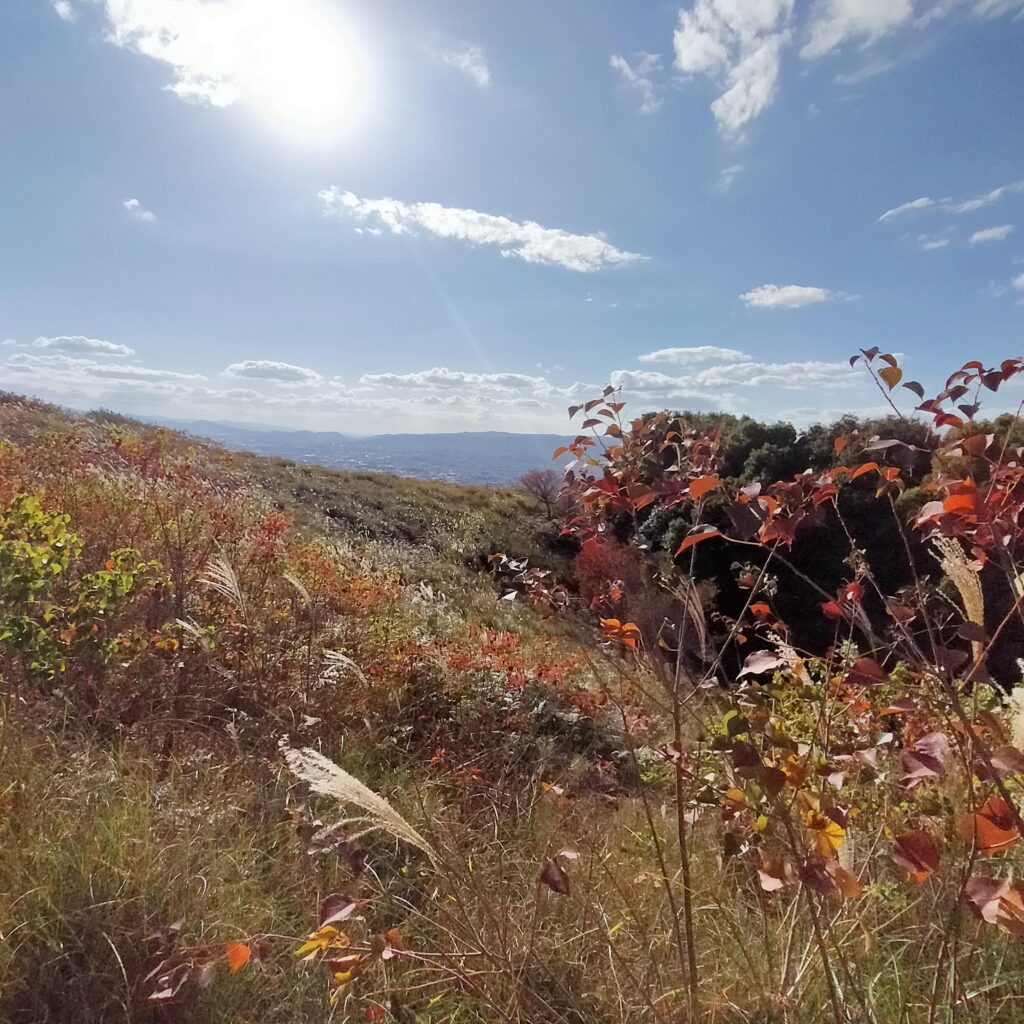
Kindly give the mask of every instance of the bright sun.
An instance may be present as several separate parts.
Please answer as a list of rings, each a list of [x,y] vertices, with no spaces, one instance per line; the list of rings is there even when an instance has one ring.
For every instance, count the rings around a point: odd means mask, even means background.
[[[262,117],[273,123],[274,127],[302,139],[334,137],[349,128],[362,106],[365,88],[365,69],[360,51],[349,29],[334,10],[317,0],[285,3],[259,4],[260,16],[250,23],[242,93],[247,103]]]

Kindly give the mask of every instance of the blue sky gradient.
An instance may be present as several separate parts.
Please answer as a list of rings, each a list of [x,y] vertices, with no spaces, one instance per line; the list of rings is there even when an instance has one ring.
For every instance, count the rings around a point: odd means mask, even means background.
[[[742,0],[631,4],[602,0],[500,4],[239,0],[9,0],[0,6],[0,201],[4,225],[0,280],[0,386],[79,406],[360,432],[487,429],[564,430],[566,406],[610,380],[623,385],[631,408],[714,408],[806,423],[846,410],[880,411],[879,397],[845,361],[860,346],[902,352],[908,375],[932,383],[966,359],[1018,355],[1024,312],[1024,0]]]

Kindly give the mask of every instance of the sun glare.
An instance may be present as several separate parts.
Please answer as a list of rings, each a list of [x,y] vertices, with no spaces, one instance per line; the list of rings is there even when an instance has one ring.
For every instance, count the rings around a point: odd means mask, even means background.
[[[349,129],[362,108],[365,91],[365,69],[360,49],[348,27],[334,10],[315,0],[298,3],[260,5],[260,15],[253,23],[243,93],[251,108],[276,129],[305,141],[333,138]]]

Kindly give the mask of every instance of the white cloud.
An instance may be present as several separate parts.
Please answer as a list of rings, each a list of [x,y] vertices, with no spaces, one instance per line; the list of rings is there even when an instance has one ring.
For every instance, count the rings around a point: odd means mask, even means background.
[[[438,237],[465,241],[471,244],[500,246],[502,255],[518,258],[530,263],[557,265],[578,272],[591,272],[641,261],[647,257],[615,248],[600,235],[578,235],[559,229],[546,228],[532,221],[516,222],[506,217],[484,213],[471,209],[449,208],[436,203],[422,202],[408,204],[392,198],[366,199],[334,186],[320,192],[319,197],[325,205],[325,214],[352,218],[361,222],[371,220],[397,234],[411,233],[416,227]]]
[[[914,14],[912,0],[818,0],[810,22],[807,41],[801,50],[801,56],[806,59],[814,59],[825,55],[849,41],[854,40],[869,44],[910,20]]]
[[[16,353],[9,358],[4,367],[44,372],[59,377],[71,377],[83,381],[106,380],[110,381],[177,382],[199,382],[207,380],[202,374],[155,369],[137,365],[114,364],[60,354],[35,355],[28,353]]]
[[[246,360],[232,364],[225,368],[224,374],[233,377],[263,380],[274,383],[305,384],[322,381],[321,375],[310,369],[285,362],[266,360]]]
[[[122,201],[122,206],[129,214],[138,219],[147,222],[152,222],[156,220],[155,214],[147,209],[143,208],[139,200],[135,198],[130,198]]]
[[[726,361],[730,360],[745,361],[753,358],[738,350],[722,347],[705,345],[701,346],[665,348],[638,356],[639,362],[652,363],[670,363],[682,366],[686,366],[717,361]]]
[[[109,42],[169,66],[174,77],[165,88],[187,102],[224,108],[243,100],[288,130],[306,133],[334,131],[350,117],[361,90],[363,71],[359,52],[335,7],[326,0],[221,0],[104,0]]]
[[[1024,0],[808,0],[798,5],[792,0],[685,0],[686,6],[680,10],[674,36],[675,66],[687,76],[705,76],[722,92],[711,106],[721,131],[728,136],[739,136],[743,127],[769,107],[776,96],[782,60],[795,37],[802,43],[800,54],[804,60],[817,60],[853,43],[863,52],[897,31],[913,28],[919,30],[965,5],[978,17],[992,18],[1024,10]],[[855,70],[837,75],[837,84],[851,86],[884,72],[912,53],[891,59],[864,57],[865,63]],[[814,102],[808,109],[817,111]]]
[[[708,76],[724,92],[712,103],[711,108],[721,131],[729,135],[737,135],[744,125],[764,111],[774,98],[778,78],[781,47],[790,39],[787,27],[794,5],[793,0],[695,0],[690,10],[681,9],[674,36],[675,66],[686,74]]]
[[[127,346],[103,340],[80,336],[55,336],[53,337],[38,337],[32,342],[33,347],[62,353],[98,355],[115,355],[124,357],[134,355],[134,350]]]
[[[1014,289],[1024,292],[1024,272],[1018,276],[1014,278],[1011,284]]]
[[[974,245],[994,241],[1001,241],[1006,239],[1014,229],[1014,225],[1001,225],[975,231],[969,238],[969,244]]]
[[[764,284],[739,296],[748,307],[770,309],[790,309],[827,301],[837,296],[828,290],[818,287],[791,285],[780,286],[773,284]]]
[[[878,222],[885,222],[912,211],[920,210],[929,208],[935,205],[933,200],[928,197],[921,197],[887,210],[878,218]]]
[[[641,102],[640,113],[652,114],[660,108],[662,100],[658,86],[654,80],[654,76],[663,70],[660,55],[652,53],[641,52],[635,55],[632,63],[621,55],[615,54],[610,59],[610,66],[617,71],[626,85],[637,93]]]
[[[622,388],[626,402],[651,402],[680,401],[695,402],[704,406],[721,405],[735,396],[714,394],[699,386],[693,377],[674,377],[658,372],[648,371],[614,370],[609,376],[609,383],[616,388]]]
[[[626,402],[638,399],[642,401],[697,400],[706,404],[731,405],[744,400],[725,389],[735,387],[752,389],[775,388],[786,390],[843,390],[863,384],[864,377],[845,360],[836,362],[822,361],[756,362],[741,354],[740,360],[702,369],[688,375],[672,376],[660,372],[617,370],[612,372],[609,383],[624,390]]]
[[[944,207],[947,211],[957,214],[969,213],[995,204],[1008,195],[1024,191],[1024,181],[1017,181],[1004,186],[998,187],[989,192],[979,195],[967,200],[946,203]]]
[[[490,71],[485,51],[480,45],[461,43],[451,47],[436,51],[436,55],[442,62],[466,75],[482,88],[487,87],[490,83]]]
[[[429,370],[399,374],[393,373],[369,374],[361,376],[359,384],[366,387],[421,389],[429,388],[438,389],[478,389],[497,392],[531,391],[548,393],[552,387],[545,378],[515,373],[477,373],[451,370],[445,367],[435,367]]]
[[[730,365],[712,367],[699,371],[692,380],[700,386],[714,388],[729,386],[759,387],[776,387],[788,390],[810,389],[814,390],[850,387],[862,381],[861,374],[844,360],[839,362],[815,361],[769,362],[740,361]]]
[[[742,173],[744,169],[743,165],[737,164],[725,168],[720,172],[718,182],[718,188],[723,193],[729,191],[736,180]]]
[[[69,0],[53,0],[53,8],[60,19],[66,22],[72,22],[76,19],[77,15]]]
[[[949,246],[951,239],[947,236],[930,236],[922,234],[917,237],[918,247],[924,251],[933,251],[944,248]]]

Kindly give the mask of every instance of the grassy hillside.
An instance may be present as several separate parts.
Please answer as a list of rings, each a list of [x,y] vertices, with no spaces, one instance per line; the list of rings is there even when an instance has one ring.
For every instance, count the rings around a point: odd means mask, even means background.
[[[825,659],[776,658],[763,682],[731,679],[740,704],[722,704],[714,681],[681,695],[679,664],[663,629],[715,628],[711,590],[680,597],[666,555],[644,552],[674,596],[631,597],[634,623],[591,615],[639,577],[640,554],[593,544],[576,557],[523,493],[342,472],[231,452],[103,413],[79,420],[49,406],[0,395],[0,1022],[287,1022],[320,1020],[466,1022],[999,1021],[1018,1021],[1024,976],[1023,921],[1009,887],[964,908],[964,888],[977,860],[995,864],[1008,886],[1024,867],[1012,822],[996,822],[1003,840],[965,843],[951,813],[967,813],[953,775],[983,791],[969,759],[935,770],[938,754],[901,702],[920,681],[904,667],[867,681],[836,666],[859,656],[855,627]],[[1010,712],[978,684],[972,706],[993,744],[1011,728]],[[296,768],[296,750],[316,750],[357,781]],[[909,839],[911,827],[961,846],[962,862]],[[814,744],[841,734],[846,767],[838,775]],[[777,824],[807,856],[792,864],[768,842]],[[1001,780],[1019,800],[1019,765],[1004,744]],[[857,747],[870,719],[888,734],[869,756]],[[900,788],[914,751],[924,788]]]

